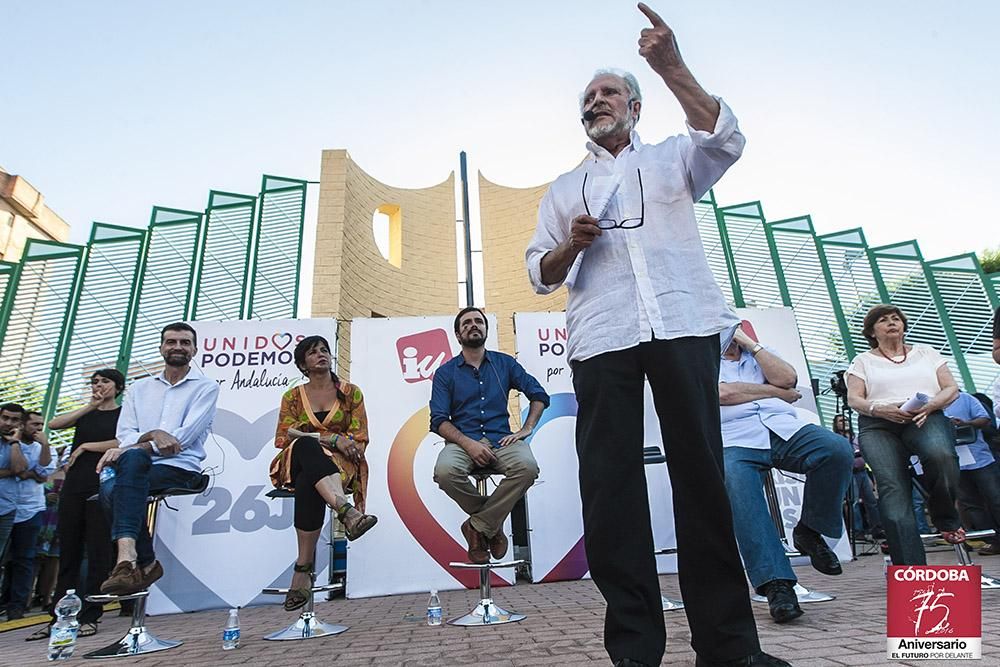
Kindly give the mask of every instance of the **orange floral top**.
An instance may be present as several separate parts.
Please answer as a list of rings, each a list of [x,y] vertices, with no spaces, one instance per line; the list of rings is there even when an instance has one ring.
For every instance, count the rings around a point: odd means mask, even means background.
[[[362,453],[360,464],[356,465],[339,451],[331,451],[324,446],[323,452],[329,456],[340,471],[345,493],[353,493],[354,505],[359,511],[364,512],[369,469],[364,454],[369,443],[368,424],[361,388],[341,380],[339,387],[347,401],[336,400],[323,421],[318,420],[311,406],[303,384],[288,390],[282,397],[274,445],[281,450],[271,463],[270,476],[273,485],[277,488],[292,488],[291,475],[291,454],[297,439],[288,437],[288,429],[324,435],[337,434],[351,438]]]

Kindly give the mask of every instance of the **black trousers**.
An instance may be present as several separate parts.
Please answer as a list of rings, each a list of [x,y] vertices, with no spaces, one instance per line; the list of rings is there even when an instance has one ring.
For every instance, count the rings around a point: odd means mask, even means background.
[[[60,545],[60,552],[57,582],[49,612],[53,615],[54,604],[60,600],[68,589],[74,589],[83,601],[83,606],[78,618],[79,622],[94,623],[102,616],[103,608],[101,604],[86,601],[86,596],[100,594],[100,586],[110,572],[113,561],[113,551],[110,530],[106,517],[98,500],[86,500],[98,492],[95,484],[94,488],[64,488],[59,498],[57,532]],[[88,560],[86,582],[80,579],[84,554]]]
[[[576,434],[586,551],[591,574],[606,601],[605,646],[613,662],[627,657],[651,665],[659,665],[665,649],[665,630],[656,566],[643,457],[643,405],[644,377],[649,380],[661,429],[672,487],[680,585],[696,654],[709,661],[725,661],[751,655],[760,650],[747,584],[734,535],[730,505],[724,483],[718,387],[720,344],[718,336],[651,341],[625,350],[606,353],[571,365],[578,407]]]
[[[315,488],[315,484],[324,477],[338,473],[339,469],[329,457],[325,455],[317,439],[313,437],[302,437],[296,440],[292,452],[290,473],[295,492],[294,527],[304,531],[314,531],[322,528],[327,508],[326,502]]]

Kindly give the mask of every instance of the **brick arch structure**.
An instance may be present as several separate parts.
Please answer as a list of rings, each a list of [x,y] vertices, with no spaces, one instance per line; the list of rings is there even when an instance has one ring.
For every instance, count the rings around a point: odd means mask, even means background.
[[[454,173],[441,183],[427,188],[409,189],[393,187],[376,180],[353,161],[346,150],[325,150],[322,155],[321,176],[315,249],[312,306],[312,317],[334,317],[341,321],[338,330],[338,372],[349,379],[350,357],[350,321],[355,317],[370,317],[375,313],[385,316],[414,316],[455,312],[458,304],[455,220]],[[398,268],[384,258],[376,246],[372,229],[372,218],[376,208],[386,204],[399,206],[401,219],[401,254]]]

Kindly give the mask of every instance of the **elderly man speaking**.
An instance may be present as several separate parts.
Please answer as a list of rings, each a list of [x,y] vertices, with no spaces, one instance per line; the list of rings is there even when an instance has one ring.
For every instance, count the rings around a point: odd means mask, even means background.
[[[648,377],[658,413],[673,490],[680,579],[698,665],[787,665],[761,651],[736,542],[724,482],[717,381],[723,337],[727,343],[738,322],[712,277],[697,229],[693,206],[740,156],[745,142],[729,106],[704,91],[681,58],[673,32],[651,8],[638,4],[652,25],[641,32],[638,51],[677,99],[686,115],[690,134],[644,145],[633,130],[642,106],[640,89],[633,75],[602,70],[588,84],[581,99],[582,124],[589,138],[587,160],[554,182],[540,204],[538,226],[526,252],[527,269],[535,291],[546,295],[565,283],[569,291],[567,312],[568,348],[578,406],[576,434],[586,551],[591,573],[606,600],[605,647],[616,665],[658,665],[663,657],[665,639],[643,462],[643,386]]]

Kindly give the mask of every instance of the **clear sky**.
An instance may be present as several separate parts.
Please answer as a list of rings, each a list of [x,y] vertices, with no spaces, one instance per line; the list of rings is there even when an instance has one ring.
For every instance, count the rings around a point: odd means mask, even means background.
[[[470,2],[424,0],[293,2],[7,2],[2,7],[0,166],[27,177],[73,226],[72,241],[85,242],[90,220],[145,226],[152,204],[203,209],[209,188],[256,193],[262,173],[318,180],[321,148],[347,148],[357,162],[379,180],[408,188],[439,183],[456,167],[460,149],[491,180],[514,187],[550,181],[581,158],[585,138],[578,121],[577,97],[596,68],[615,65],[636,72],[646,97],[638,130],[647,143],[683,130],[683,116],[673,98],[637,53],[636,39],[647,22],[630,1]],[[745,153],[715,189],[722,205],[759,199],[769,220],[810,213],[820,233],[862,225],[873,245],[917,238],[926,257],[936,258],[1000,244],[1000,224],[991,200],[1000,170],[1000,51],[1000,4],[991,1],[944,3],[920,0],[828,3],[777,1],[650,3],[674,29],[685,60],[704,86],[730,103],[749,141]]]

